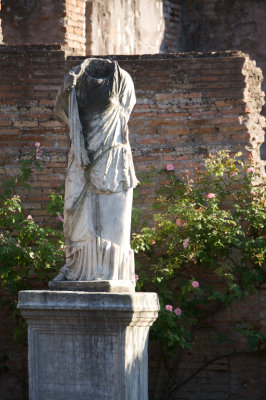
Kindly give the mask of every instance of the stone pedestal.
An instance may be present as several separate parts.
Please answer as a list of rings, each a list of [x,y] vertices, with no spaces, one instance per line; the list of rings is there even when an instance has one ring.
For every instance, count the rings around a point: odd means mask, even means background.
[[[147,352],[149,328],[156,319],[159,308],[158,298],[155,293],[136,293],[132,294],[96,293],[69,291],[20,291],[18,307],[21,311],[28,324],[29,360],[30,400],[148,400],[148,356]]]

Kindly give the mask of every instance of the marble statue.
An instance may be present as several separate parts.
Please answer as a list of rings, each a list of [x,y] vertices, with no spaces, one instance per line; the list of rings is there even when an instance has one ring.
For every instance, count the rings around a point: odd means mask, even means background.
[[[66,263],[61,269],[54,281],[88,281],[109,280],[134,281],[134,255],[130,245],[131,214],[133,189],[138,183],[134,169],[128,135],[128,120],[136,101],[133,82],[129,74],[119,66],[117,62],[104,59],[89,58],[72,69],[66,76],[59,91],[56,102],[56,113],[58,118],[69,126],[70,146],[66,179],[65,184],[64,229],[66,244]]]

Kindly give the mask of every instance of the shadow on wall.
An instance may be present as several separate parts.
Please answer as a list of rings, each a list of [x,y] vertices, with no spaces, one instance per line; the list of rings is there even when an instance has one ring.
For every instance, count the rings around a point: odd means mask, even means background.
[[[260,156],[262,160],[266,160],[266,129],[264,129],[265,133],[264,143],[261,145],[260,152]],[[266,173],[266,168],[265,171]]]
[[[160,53],[171,53],[183,51],[180,46],[181,39],[180,41],[181,27],[181,0],[163,0],[163,11],[165,23],[164,37],[161,43],[160,49]]]
[[[256,61],[257,66],[261,68],[264,76],[266,76],[266,57],[265,42],[266,38],[265,34],[266,30],[266,4],[265,0],[172,0],[164,0],[165,16],[166,27],[165,40],[162,52],[172,51],[172,43],[175,47],[174,51],[197,52],[203,52],[225,50],[239,50],[249,54],[250,58]],[[179,20],[178,27],[173,25],[171,18],[178,9],[179,15]],[[174,43],[170,40],[170,35],[168,31],[172,32],[173,26],[176,31],[176,36],[179,41]],[[262,159],[266,160],[266,144],[264,141],[260,150]],[[266,92],[266,79],[262,85],[262,90]],[[262,115],[266,116],[266,104],[262,110]]]
[[[1,15],[1,20],[3,40],[4,44],[26,43],[28,40],[28,31],[27,27],[29,22],[29,18],[35,7],[35,0],[31,0],[27,2],[20,0],[19,1],[13,0],[2,0]]]
[[[52,2],[45,0],[2,0],[0,13],[2,33],[2,42],[7,45],[18,44],[53,44],[57,43],[64,44],[64,35],[65,33],[63,25],[64,15],[64,5],[62,1]]]

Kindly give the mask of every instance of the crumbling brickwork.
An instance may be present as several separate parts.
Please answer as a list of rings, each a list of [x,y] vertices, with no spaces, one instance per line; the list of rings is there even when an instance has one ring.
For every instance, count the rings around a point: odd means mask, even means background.
[[[181,51],[212,51],[233,49],[240,50],[249,54],[252,59],[255,59],[258,65],[265,74],[266,69],[265,40],[266,1],[262,0],[181,0],[182,5],[182,32]],[[264,80],[263,89],[266,90],[266,83]],[[178,3],[180,0],[173,0]],[[266,109],[262,112],[266,113]]]
[[[218,0],[172,0],[182,4],[182,29],[179,51],[212,51],[232,49],[240,50],[249,54],[251,58],[256,60],[257,64],[262,70],[265,77],[266,71],[265,38],[266,2],[262,0],[226,0],[222,1]],[[266,161],[266,143],[264,142],[260,150],[260,156]],[[264,80],[262,88],[265,92],[266,89],[266,81]],[[266,116],[266,107],[264,106],[261,113]]]

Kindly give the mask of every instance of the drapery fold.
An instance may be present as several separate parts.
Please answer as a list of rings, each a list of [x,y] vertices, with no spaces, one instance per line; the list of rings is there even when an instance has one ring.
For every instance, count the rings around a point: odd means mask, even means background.
[[[79,114],[78,106],[75,87],[71,91],[70,99],[69,104],[69,115],[71,116],[69,120],[70,122],[70,138],[72,145],[73,152],[75,159],[76,165],[79,167],[86,167],[89,163],[89,159],[86,151],[85,146],[84,136],[82,131],[83,129],[80,121]]]
[[[132,249],[128,248],[124,248],[112,242],[106,240],[92,234],[88,241],[66,246],[66,255],[67,261],[65,265],[61,270],[64,274],[67,280],[75,281],[108,280],[130,280],[134,281],[134,253]]]

